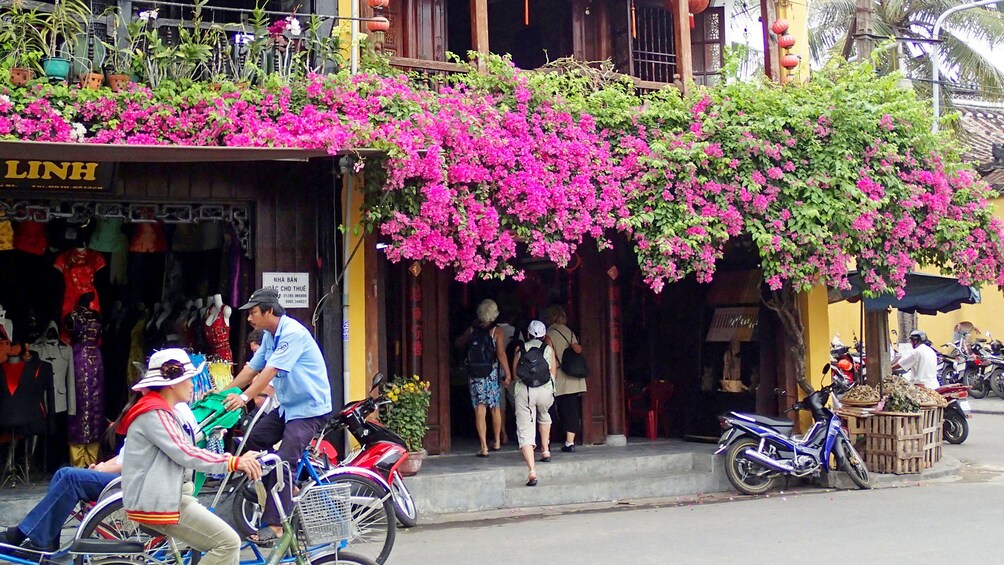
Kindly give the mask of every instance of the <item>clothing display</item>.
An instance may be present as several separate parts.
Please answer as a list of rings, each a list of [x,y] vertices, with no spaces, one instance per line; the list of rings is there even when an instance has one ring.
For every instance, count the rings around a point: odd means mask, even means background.
[[[32,221],[21,222],[15,227],[14,236],[14,248],[29,253],[36,255],[43,255],[48,247],[48,238],[46,232],[46,224]]]
[[[0,251],[5,251],[14,249],[14,229],[9,219],[5,217],[0,220]]]
[[[168,250],[167,242],[163,227],[158,223],[140,223],[135,226],[128,250],[133,253],[162,253]]]
[[[109,219],[99,219],[95,231],[90,240],[88,247],[96,251],[111,254],[110,267],[111,273],[110,277],[112,284],[125,284],[127,280],[128,239],[122,230],[123,222],[122,218],[111,218]]]
[[[0,430],[9,430],[21,435],[39,435],[47,433],[49,416],[53,413],[52,404],[52,366],[35,356],[25,359],[11,357],[4,363],[0,363],[0,371],[3,375],[0,385]]]
[[[69,442],[76,444],[86,444],[99,441],[106,428],[104,409],[104,369],[99,344],[101,324],[96,311],[79,306],[70,313],[67,322],[73,353],[75,384],[76,414],[69,419]]]
[[[204,327],[205,337],[211,354],[217,356],[225,361],[232,361],[233,357],[230,345],[230,327],[224,318],[221,313],[216,315],[216,319]]]
[[[64,319],[78,304],[82,295],[90,293],[94,295],[86,306],[93,311],[100,313],[100,304],[95,286],[95,276],[98,270],[105,266],[105,259],[100,253],[86,248],[65,251],[57,256],[54,263],[55,268],[63,273],[65,285],[61,315]],[[63,335],[64,341],[69,338],[65,331]]]
[[[59,331],[55,322],[51,322],[42,337],[29,345],[29,349],[42,360],[48,362],[52,368],[52,378],[54,394],[53,403],[55,413],[66,412],[71,415],[75,414],[76,408],[73,354],[72,349],[59,339]]]
[[[233,364],[229,362],[217,361],[209,362],[208,370],[214,386],[216,390],[224,390],[228,388],[233,378],[232,368]]]

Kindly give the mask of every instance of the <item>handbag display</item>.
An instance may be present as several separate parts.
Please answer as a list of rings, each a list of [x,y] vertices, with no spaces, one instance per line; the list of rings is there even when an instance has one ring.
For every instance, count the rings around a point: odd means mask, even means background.
[[[570,339],[559,331],[558,332],[568,345],[564,351],[560,363],[560,367],[567,376],[578,378],[585,378],[587,375],[587,368],[584,355],[575,351],[571,346]]]

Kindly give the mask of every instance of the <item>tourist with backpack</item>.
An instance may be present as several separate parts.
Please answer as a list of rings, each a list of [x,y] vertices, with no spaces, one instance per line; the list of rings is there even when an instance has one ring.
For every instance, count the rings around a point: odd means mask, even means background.
[[[501,447],[501,433],[502,421],[500,403],[500,395],[503,386],[507,387],[512,380],[505,350],[505,339],[503,330],[494,323],[500,314],[497,305],[492,299],[486,299],[479,304],[476,311],[477,320],[456,343],[465,351],[464,365],[468,380],[472,403],[475,413],[475,425],[480,443],[479,457],[488,457],[489,450],[498,451]],[[491,408],[494,440],[490,448],[486,440],[487,424],[487,410]]]
[[[584,372],[564,366],[576,355],[581,360],[582,348],[576,335],[567,325],[567,316],[564,308],[559,305],[552,305],[547,312],[548,323],[547,334],[559,363],[555,378],[555,388],[557,417],[565,433],[565,441],[560,451],[568,453],[574,452],[576,435],[582,434],[582,397],[587,388]],[[581,366],[576,369],[585,368]]]
[[[514,387],[516,424],[519,447],[529,470],[527,486],[537,486],[534,456],[536,428],[539,427],[542,451],[541,461],[550,462],[549,440],[551,423],[549,411],[554,401],[554,380],[557,363],[553,348],[546,341],[546,327],[540,320],[533,320],[528,327],[529,339],[515,351],[513,367],[517,378]]]

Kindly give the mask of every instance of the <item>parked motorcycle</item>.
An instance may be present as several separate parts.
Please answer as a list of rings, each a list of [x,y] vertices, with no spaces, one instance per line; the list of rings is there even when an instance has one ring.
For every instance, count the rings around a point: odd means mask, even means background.
[[[964,382],[964,378],[968,353],[963,339],[950,344],[943,344],[942,348],[951,348],[951,353],[946,353],[936,350],[937,358],[937,377],[939,382],[943,387],[952,384],[959,384],[968,385],[968,382]]]
[[[985,359],[990,362],[987,372],[987,381],[991,390],[1000,398],[1004,398],[1004,345],[1000,340],[994,339],[989,344],[990,352],[985,355]]]
[[[967,358],[966,365],[962,379],[962,384],[967,384],[971,385],[970,394],[973,398],[981,399],[987,396],[991,390],[990,382],[989,378],[994,364],[992,359],[987,357],[989,354],[989,350],[983,346],[981,342],[977,342],[970,346],[970,354]]]
[[[742,494],[757,495],[769,491],[779,477],[817,477],[830,471],[830,455],[834,456],[839,469],[847,473],[858,488],[870,488],[868,471],[864,461],[843,429],[839,418],[826,406],[835,390],[833,383],[811,393],[804,399],[795,403],[787,412],[806,410],[812,414],[814,422],[810,429],[800,438],[790,436],[794,425],[790,420],[733,411],[721,418],[723,431],[716,454],[726,453],[726,474],[731,484]],[[780,397],[786,393],[780,389],[774,389]],[[828,364],[824,369],[824,374],[830,370]]]
[[[399,436],[378,423],[366,419],[381,406],[390,402],[386,399],[369,397],[364,400],[351,402],[330,420],[329,427],[334,431],[345,429],[352,435],[360,445],[343,459],[340,464],[371,469],[383,477],[390,486],[397,519],[400,524],[406,528],[415,526],[417,522],[418,512],[415,502],[398,469],[408,456],[408,452],[405,441]],[[373,386],[371,393],[381,387],[386,380],[382,372],[373,377]]]
[[[968,388],[961,384],[953,384],[939,387],[936,391],[949,403],[944,412],[943,435],[944,440],[954,444],[961,444],[967,439],[969,432],[968,420],[971,416],[971,410],[968,399]]]

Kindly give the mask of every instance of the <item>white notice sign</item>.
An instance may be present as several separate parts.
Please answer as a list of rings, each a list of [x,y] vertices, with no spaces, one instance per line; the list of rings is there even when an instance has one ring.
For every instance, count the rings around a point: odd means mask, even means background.
[[[285,308],[309,308],[309,273],[265,272],[262,276],[262,287],[275,289],[279,293],[280,304]]]

